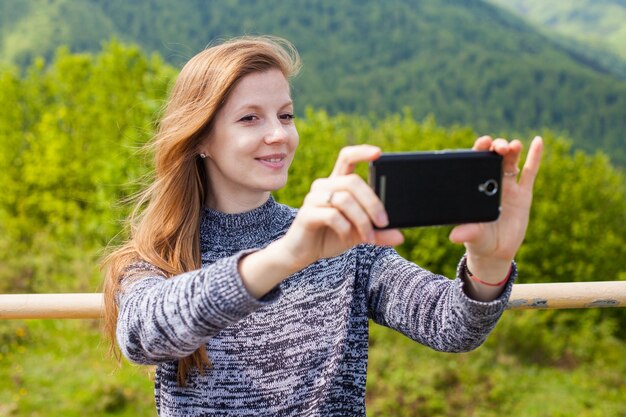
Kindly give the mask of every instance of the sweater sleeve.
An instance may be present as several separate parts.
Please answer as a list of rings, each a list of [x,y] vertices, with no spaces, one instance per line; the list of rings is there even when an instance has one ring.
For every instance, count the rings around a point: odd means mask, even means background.
[[[437,350],[449,352],[460,352],[472,350],[481,345],[495,326],[506,307],[517,271],[514,263],[510,277],[501,296],[490,302],[477,301],[468,297],[463,290],[464,282],[460,277],[465,267],[465,256],[461,260],[457,269],[457,277],[453,280],[430,272],[403,258],[392,248],[376,248],[369,253],[370,263],[368,282],[368,307],[370,317],[377,323],[394,329],[416,341]]]
[[[118,344],[123,354],[131,361],[143,364],[150,364],[183,358],[189,355],[221,330],[237,322],[263,306],[271,303],[279,297],[281,290],[277,287],[259,301],[249,294],[243,285],[237,266],[240,257],[252,251],[243,251],[233,256],[224,258],[204,268],[167,279],[154,267],[144,267],[140,279],[133,275],[122,277],[121,288],[117,300],[119,310],[116,333]]]

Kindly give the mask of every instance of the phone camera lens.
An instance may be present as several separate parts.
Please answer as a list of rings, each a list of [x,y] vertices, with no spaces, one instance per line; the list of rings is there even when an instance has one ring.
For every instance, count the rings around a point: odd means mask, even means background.
[[[498,190],[498,184],[496,180],[492,179],[491,179],[478,186],[478,190],[488,196],[492,196],[496,194]]]

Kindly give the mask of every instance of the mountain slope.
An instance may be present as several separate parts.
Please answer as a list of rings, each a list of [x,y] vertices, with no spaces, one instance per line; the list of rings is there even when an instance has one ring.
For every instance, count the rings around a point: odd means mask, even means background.
[[[541,0],[489,0],[492,2],[507,8],[527,18],[531,21],[556,32],[593,45],[600,48],[609,50],[626,60],[626,0],[583,0],[563,2],[548,2]]]
[[[575,2],[547,2],[536,0],[488,0],[491,2],[522,17],[534,25],[542,32],[551,37],[554,41],[587,60],[603,67],[621,78],[626,80],[626,0],[579,0]]]
[[[99,49],[102,41],[109,38],[115,32],[113,24],[107,16],[98,6],[87,2],[53,1],[30,0],[26,1],[16,0],[0,0],[0,61],[10,61],[22,66],[27,65],[36,56],[43,56],[50,58],[54,51],[61,45],[70,45],[72,50],[78,51],[89,50],[93,51]]]
[[[267,0],[260,2],[233,0],[206,3],[199,0],[154,0],[138,2],[94,0],[79,3],[66,0],[32,0],[28,9],[8,23],[2,22],[1,54],[23,64],[31,61],[34,55],[51,54],[51,47],[42,52],[41,47],[58,42],[69,44],[71,50],[93,50],[99,41],[112,36],[139,44],[147,51],[158,51],[170,62],[178,65],[215,39],[244,34],[269,33],[286,37],[296,44],[303,56],[304,70],[295,83],[294,93],[300,112],[305,104],[325,108],[332,112],[353,112],[382,115],[409,107],[418,118],[433,113],[442,124],[460,123],[470,125],[481,133],[519,133],[529,136],[544,127],[566,132],[585,150],[604,149],[620,164],[626,163],[626,83],[586,56],[558,44],[518,18],[492,5],[476,0],[451,2],[442,0],[415,1],[393,0],[382,2],[302,0]],[[39,42],[41,33],[47,33],[45,42]],[[4,5],[18,0],[3,0]]]

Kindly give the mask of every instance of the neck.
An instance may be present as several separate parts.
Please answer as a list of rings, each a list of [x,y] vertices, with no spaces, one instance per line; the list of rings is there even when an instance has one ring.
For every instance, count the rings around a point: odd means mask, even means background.
[[[207,207],[220,212],[228,214],[234,214],[248,212],[264,204],[268,199],[270,195],[269,191],[253,195],[240,195],[232,196],[223,194],[217,195],[211,192],[207,197],[206,204]]]

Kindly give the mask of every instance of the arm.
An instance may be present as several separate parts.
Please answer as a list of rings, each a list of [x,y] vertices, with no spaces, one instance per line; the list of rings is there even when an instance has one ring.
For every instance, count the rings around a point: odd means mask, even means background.
[[[378,148],[365,145],[342,148],[330,178],[316,180],[312,185],[303,205],[286,235],[265,249],[243,258],[239,267],[244,285],[254,297],[260,297],[289,275],[322,258],[335,256],[358,244],[369,243],[384,246],[395,246],[402,243],[404,236],[397,230],[376,230],[373,226],[384,227],[388,222],[382,203],[367,184],[354,173],[356,163],[378,159],[382,151]],[[493,140],[489,137],[481,137],[475,142],[474,149],[479,150],[491,149],[504,156],[505,178],[503,182],[502,207],[500,218],[496,222],[459,225],[451,233],[450,238],[453,242],[466,244],[468,269],[480,280],[466,282],[466,293],[476,300],[487,301],[495,299],[502,294],[502,288],[492,285],[503,281],[507,275],[514,257],[523,240],[528,222],[534,180],[538,171],[542,148],[541,138],[537,137],[532,143],[519,183],[515,179],[522,146],[516,139],[510,143],[503,139]]]
[[[280,289],[276,288],[270,292],[261,300],[257,300],[248,293],[244,287],[237,269],[237,263],[245,251],[231,257],[224,258],[205,268],[167,279],[155,269],[150,269],[149,275],[136,279],[131,276],[122,281],[122,289],[117,298],[119,309],[117,325],[117,341],[123,354],[133,362],[149,364],[186,357],[224,328],[235,323],[278,297]]]
[[[543,146],[541,137],[535,137],[531,145],[518,182],[517,177],[519,172],[518,165],[523,145],[517,139],[510,142],[500,138],[494,140],[487,135],[476,140],[474,150],[492,150],[503,156],[503,171],[501,212],[497,222],[466,224],[455,227],[450,234],[451,241],[465,244],[468,268],[478,280],[468,280],[467,293],[475,299],[485,301],[494,300],[501,292],[501,288],[494,284],[501,282],[507,276],[511,263],[523,241],[528,224],[534,183],[539,167]]]
[[[259,251],[242,258],[239,267],[244,286],[254,297],[261,297],[290,275],[306,267],[319,259],[337,256],[352,247],[361,243],[370,243],[393,246],[403,243],[403,235],[397,230],[375,230],[373,225],[385,226],[388,220],[383,205],[368,185],[358,175],[353,174],[355,163],[373,160],[379,157],[381,152],[379,148],[367,145],[342,148],[330,178],[317,179],[312,186],[286,235]]]
[[[207,268],[186,273],[168,280],[157,271],[140,279],[128,278],[118,298],[119,313],[117,328],[118,343],[122,351],[130,360],[141,363],[152,363],[186,357],[225,327],[233,324],[279,296],[278,284],[289,276],[321,258],[336,256],[358,243],[369,241],[384,245],[396,245],[403,240],[399,231],[373,231],[372,218],[381,226],[386,222],[379,216],[385,211],[373,192],[358,176],[350,175],[356,162],[374,159],[380,154],[380,149],[369,146],[344,148],[330,178],[316,181],[286,235],[261,250],[242,252],[235,256],[222,259]],[[331,203],[329,195],[336,195]],[[357,191],[357,197],[353,196],[352,191]]]
[[[370,317],[377,323],[397,330],[413,340],[437,350],[449,352],[459,352],[472,350],[481,345],[495,326],[506,306],[516,273],[514,266],[511,277],[497,298],[489,302],[476,301],[466,295],[466,281],[462,278],[466,260],[465,256],[460,262],[455,280],[434,274],[403,258],[390,248],[380,248],[375,253],[368,279],[368,305]]]

